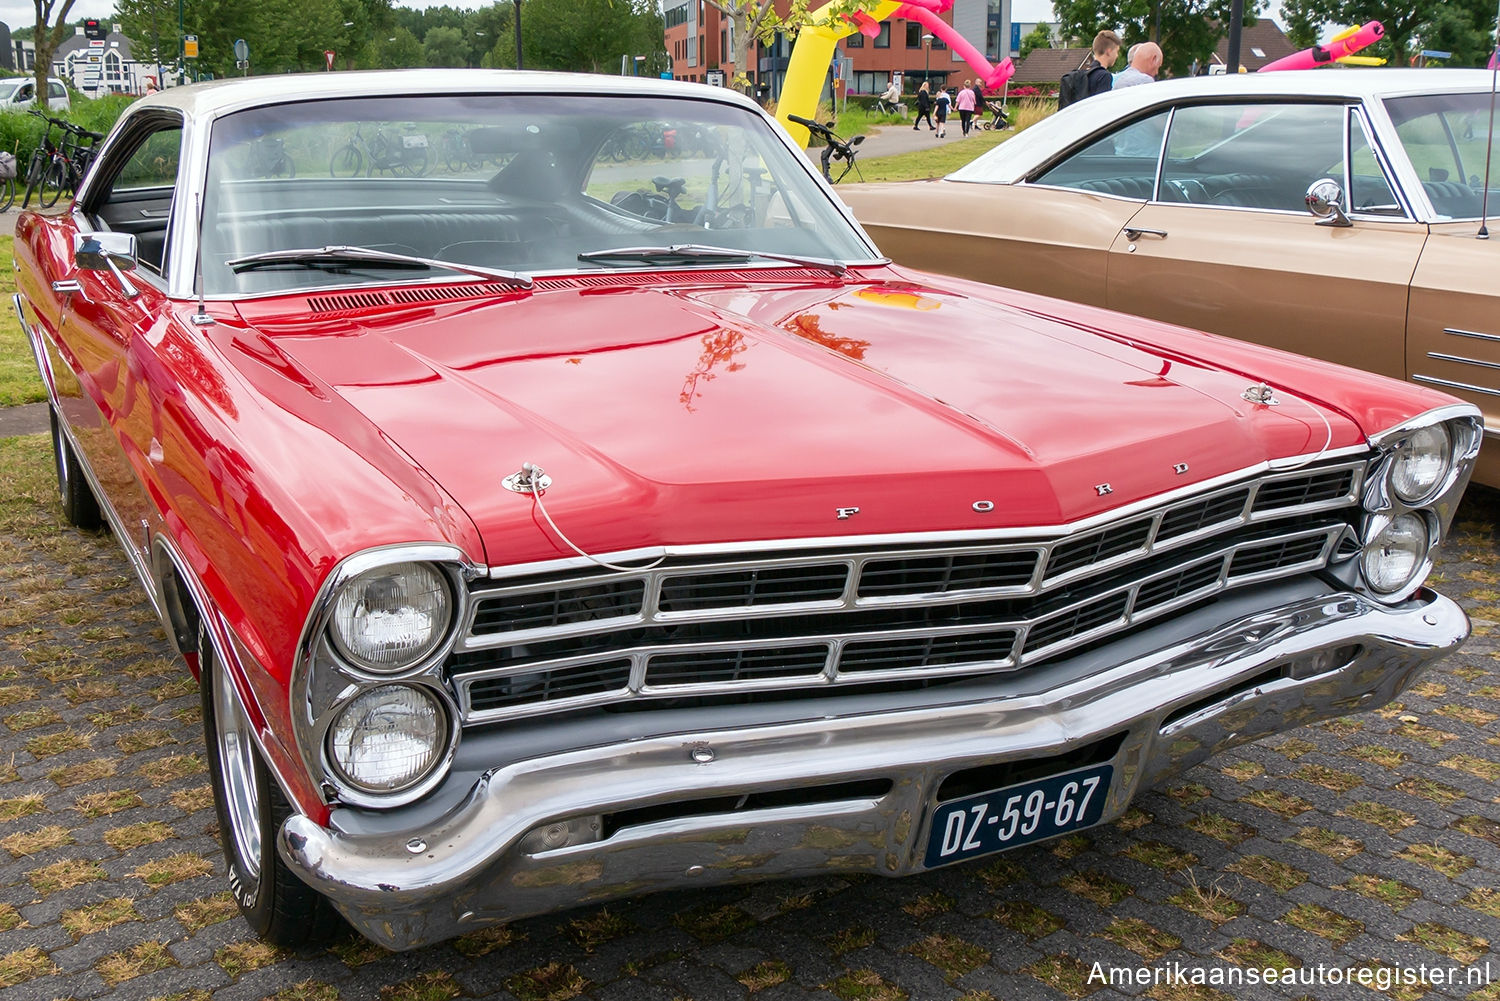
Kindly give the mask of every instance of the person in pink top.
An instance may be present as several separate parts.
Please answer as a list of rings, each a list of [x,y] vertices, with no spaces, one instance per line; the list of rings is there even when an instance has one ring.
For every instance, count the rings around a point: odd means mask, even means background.
[[[956,106],[960,118],[962,135],[966,137],[969,133],[977,104],[976,96],[969,80],[965,80],[957,95]]]

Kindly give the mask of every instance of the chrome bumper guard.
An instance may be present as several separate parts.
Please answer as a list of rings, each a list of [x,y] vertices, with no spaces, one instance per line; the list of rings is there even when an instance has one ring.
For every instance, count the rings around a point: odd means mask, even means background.
[[[1007,762],[1039,762],[1118,737],[1103,822],[1121,815],[1137,792],[1224,749],[1308,722],[1377,707],[1399,694],[1428,663],[1456,649],[1469,634],[1468,618],[1454,602],[1425,589],[1397,608],[1386,607],[1346,592],[1304,597],[1034,695],[904,711],[646,739],[529,759],[486,773],[462,803],[438,822],[398,834],[344,834],[293,815],[280,831],[279,851],[295,872],[334,902],[359,932],[392,949],[414,948],[493,924],[591,903],[673,888],[845,872],[898,876],[920,871],[939,784],[956,771]],[[867,779],[889,781],[889,792],[731,812],[697,813],[620,825],[600,839],[544,851],[521,839],[545,824],[669,803],[862,781],[848,788],[885,788]]]

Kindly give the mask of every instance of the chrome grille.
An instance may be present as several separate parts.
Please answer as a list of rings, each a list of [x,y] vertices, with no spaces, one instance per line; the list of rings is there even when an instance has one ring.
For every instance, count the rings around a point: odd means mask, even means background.
[[[1072,533],[1017,535],[997,540],[839,551],[775,552],[746,556],[680,557],[649,571],[620,574],[592,570],[480,583],[473,588],[468,627],[447,667],[467,723],[685,694],[708,695],[906,682],[1020,669],[1067,650],[1102,640],[1230,588],[1322,568],[1351,533],[1365,462],[1348,461],[1315,468],[1264,475]]]

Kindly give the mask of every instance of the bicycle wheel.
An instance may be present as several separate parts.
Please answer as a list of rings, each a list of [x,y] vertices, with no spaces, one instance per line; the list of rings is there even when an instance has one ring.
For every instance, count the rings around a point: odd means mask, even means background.
[[[269,176],[273,178],[295,178],[295,168],[291,160],[284,152],[277,155],[270,167]]]
[[[403,155],[399,167],[401,171],[413,176],[423,176],[427,172],[429,164],[428,150],[424,147],[402,150]]]
[[[0,212],[8,211],[15,201],[17,192],[17,180],[14,176],[0,181]]]
[[[59,157],[54,157],[45,167],[39,187],[38,196],[40,204],[46,209],[56,205],[67,183],[67,170],[64,161]]]
[[[330,162],[330,176],[340,178],[351,178],[359,175],[363,166],[363,155],[354,144],[350,144],[335,152]]]
[[[441,146],[441,154],[450,173],[458,173],[467,166],[465,152],[462,147],[461,140],[451,131],[444,135]]]
[[[40,182],[46,154],[40,149],[33,153],[26,174],[26,185],[22,205],[23,210],[29,206],[32,196],[38,187]]]

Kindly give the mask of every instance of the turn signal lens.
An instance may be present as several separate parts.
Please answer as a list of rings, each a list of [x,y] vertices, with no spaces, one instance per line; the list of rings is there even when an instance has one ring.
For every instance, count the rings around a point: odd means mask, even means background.
[[[410,787],[426,776],[442,757],[448,730],[445,712],[435,696],[416,686],[386,685],[363,692],[342,708],[328,731],[329,758],[345,780],[361,790],[373,793],[391,793]]]
[[[447,632],[452,613],[449,589],[441,571],[426,563],[405,562],[377,568],[349,580],[340,590],[333,609],[330,632],[337,651],[355,665],[378,674],[399,671],[419,663],[437,647]]]
[[[1417,514],[1407,513],[1392,520],[1365,545],[1362,560],[1363,575],[1370,588],[1382,594],[1391,594],[1404,589],[1424,566],[1429,547],[1429,534],[1426,520]]]
[[[1391,468],[1390,485],[1396,496],[1406,503],[1418,503],[1428,498],[1445,480],[1452,463],[1452,447],[1449,434],[1442,424],[1434,424],[1412,431],[1395,450]]]

